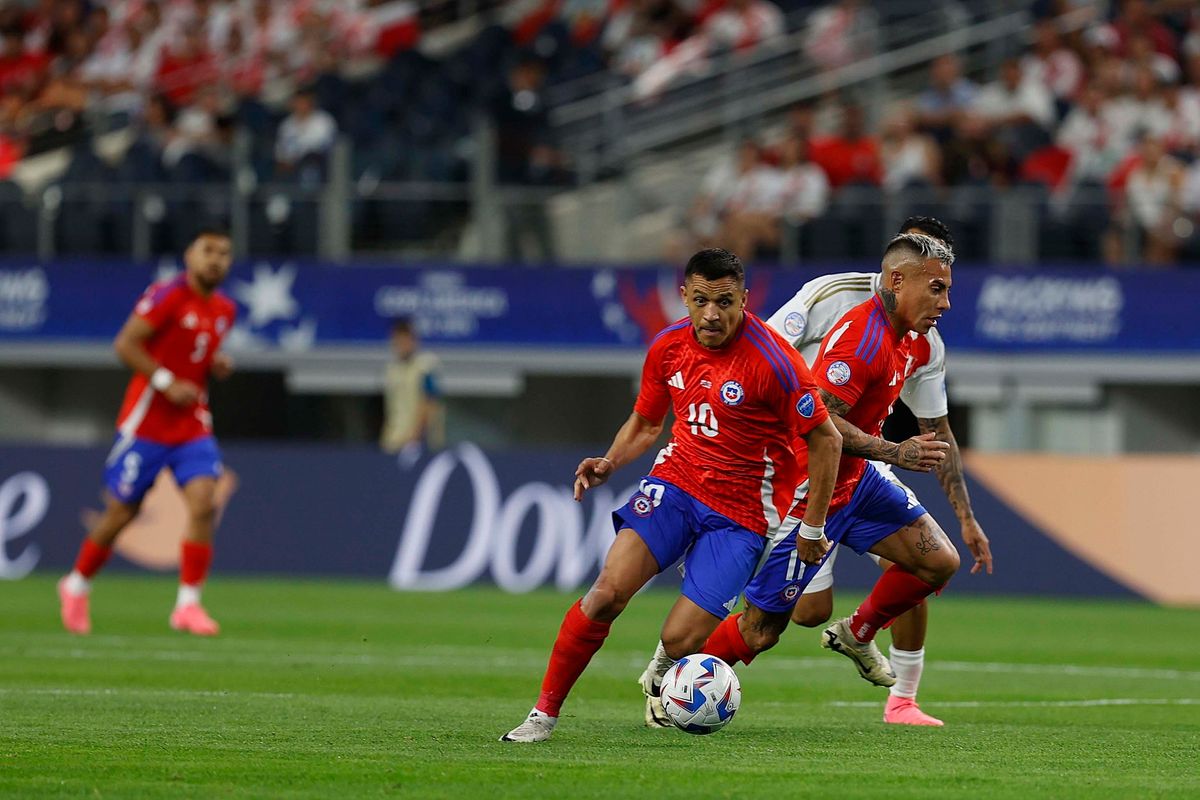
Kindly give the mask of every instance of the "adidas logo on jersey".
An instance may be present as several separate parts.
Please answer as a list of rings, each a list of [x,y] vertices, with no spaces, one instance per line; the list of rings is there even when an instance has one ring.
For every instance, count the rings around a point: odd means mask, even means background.
[[[684,380],[681,371],[677,371],[668,381],[668,384],[672,387],[681,390],[685,389]]]

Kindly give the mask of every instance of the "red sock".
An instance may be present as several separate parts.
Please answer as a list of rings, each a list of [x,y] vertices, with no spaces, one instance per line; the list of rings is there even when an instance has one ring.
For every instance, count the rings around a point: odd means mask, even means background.
[[[878,631],[897,617],[919,604],[923,599],[941,588],[929,584],[897,565],[893,565],[883,573],[868,596],[850,618],[851,631],[857,640],[864,643],[872,640]]]
[[[702,652],[716,656],[732,666],[740,661],[748,665],[756,654],[746,643],[737,624],[743,613],[739,613],[725,618],[717,627],[703,645]]]
[[[74,567],[76,571],[85,578],[90,579],[102,568],[112,553],[112,548],[97,544],[89,538],[85,538],[80,548]]]
[[[212,544],[198,543],[185,540],[182,544],[181,555],[180,578],[182,584],[193,586],[202,584],[206,578],[212,559]]]
[[[610,630],[611,623],[594,621],[588,618],[581,610],[581,600],[573,604],[566,614],[553,647],[536,709],[551,716],[558,717],[562,705],[571,689],[594,655],[601,647]]]

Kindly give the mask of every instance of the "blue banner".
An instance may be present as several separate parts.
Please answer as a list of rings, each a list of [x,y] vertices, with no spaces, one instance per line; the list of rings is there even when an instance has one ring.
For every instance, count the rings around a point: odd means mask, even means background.
[[[386,338],[390,319],[411,317],[429,345],[639,348],[660,329],[683,314],[678,295],[679,275],[673,269],[539,269],[517,266],[489,268],[411,267],[258,262],[236,266],[225,289],[240,305],[239,322],[227,341],[230,349],[304,351],[328,345],[377,344]],[[1200,291],[1200,272],[1003,271],[962,267],[955,270],[951,310],[943,317],[941,332],[952,350],[999,351],[1200,352],[1200,321],[1194,310]],[[92,261],[41,263],[0,262],[0,341],[110,341],[132,308],[139,293],[154,279],[170,276],[178,267]],[[750,309],[766,317],[794,294],[805,281],[825,272],[845,271],[845,265],[822,268],[807,265],[801,270],[751,270]]]
[[[237,445],[223,448],[228,471],[217,489],[221,508],[214,563],[216,573],[359,576],[388,581],[397,590],[450,590],[482,581],[518,593],[546,586],[573,591],[593,580],[614,536],[611,511],[628,499],[651,460],[624,468],[612,483],[593,489],[580,504],[572,500],[572,474],[584,452],[528,449],[487,452],[467,443],[409,464],[364,447]],[[19,579],[33,570],[69,570],[86,530],[101,508],[101,472],[107,450],[100,448],[0,447],[0,578]],[[957,593],[1128,595],[1129,590],[1074,556],[973,479],[968,482],[976,514],[991,536],[997,567],[993,576],[968,576],[969,555],[951,590]],[[179,548],[187,517],[179,489],[165,472],[147,497],[141,513],[119,538],[113,568],[177,569]],[[934,476],[905,472],[905,479],[963,552],[954,515]],[[837,585],[864,589],[880,575],[872,561],[846,552],[837,559]],[[659,580],[677,583],[679,574],[669,568]]]

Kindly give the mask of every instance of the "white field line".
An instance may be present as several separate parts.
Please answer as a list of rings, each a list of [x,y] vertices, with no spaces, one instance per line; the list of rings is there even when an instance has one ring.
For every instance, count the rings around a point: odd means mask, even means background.
[[[1200,699],[1192,698],[1097,698],[1093,699],[1046,701],[951,701],[930,703],[938,708],[1006,708],[1027,707],[1031,708],[1052,707],[1072,708],[1126,706],[1185,706],[1200,705]],[[878,708],[881,704],[877,701],[832,701],[824,704],[831,707],[846,708]]]
[[[415,652],[388,654],[302,651],[308,646],[305,642],[285,643],[269,640],[229,640],[207,643],[215,647],[203,649],[139,648],[138,644],[163,642],[163,638],[153,637],[148,641],[132,637],[94,637],[85,643],[64,647],[28,647],[17,645],[0,646],[0,657],[7,659],[27,657],[96,660],[181,662],[186,663],[303,664],[374,667],[423,667],[467,671],[544,668],[547,652],[529,647],[524,649],[432,645]],[[931,659],[926,662],[927,675],[942,672],[1017,674],[1124,680],[1200,681],[1200,671],[1119,666],[953,661]],[[819,669],[844,670],[846,666],[841,659],[830,657],[807,657],[767,656],[756,661],[752,669],[757,672],[771,672]],[[640,670],[645,664],[645,657],[629,651],[601,651],[593,661],[599,666],[616,670],[623,665]],[[226,643],[238,645],[238,649],[224,649]]]
[[[11,687],[0,687],[0,695],[40,695],[74,697],[111,697],[134,696],[177,698],[228,699],[243,699],[248,698],[278,700],[294,699],[301,696],[293,693],[280,693],[245,691],[189,690],[165,689],[150,689],[131,687],[107,688],[70,688],[36,687],[21,688]]]

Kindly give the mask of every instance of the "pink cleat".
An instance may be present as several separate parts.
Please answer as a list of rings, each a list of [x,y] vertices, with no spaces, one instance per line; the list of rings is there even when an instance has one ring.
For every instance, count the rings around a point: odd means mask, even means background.
[[[66,579],[65,577],[57,583],[57,589],[60,602],[61,620],[66,630],[74,634],[81,635],[90,634],[91,628],[88,594],[73,594],[66,589]]]
[[[218,634],[220,629],[218,623],[212,619],[200,605],[193,603],[176,608],[172,613],[169,620],[171,628],[201,636],[214,636]]]
[[[889,696],[885,709],[883,718],[886,723],[908,725],[940,727],[944,725],[942,721],[927,714],[920,709],[915,699],[895,696]]]

